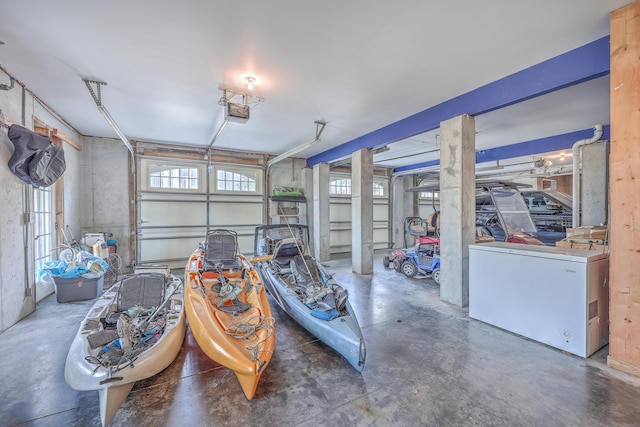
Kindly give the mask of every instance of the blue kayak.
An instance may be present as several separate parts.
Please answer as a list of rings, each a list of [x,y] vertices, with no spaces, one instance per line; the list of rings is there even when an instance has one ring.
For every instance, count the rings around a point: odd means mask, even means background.
[[[282,309],[309,332],[339,353],[358,371],[363,371],[366,355],[366,348],[356,316],[348,300],[348,291],[340,286],[317,260],[308,255],[308,226],[297,224],[275,224],[256,227],[255,237],[255,256],[252,261],[266,288]]]

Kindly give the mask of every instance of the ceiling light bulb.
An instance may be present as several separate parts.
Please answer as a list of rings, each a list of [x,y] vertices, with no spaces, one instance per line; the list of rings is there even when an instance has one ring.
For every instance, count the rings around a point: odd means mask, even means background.
[[[255,88],[254,87],[255,78],[253,77],[247,76],[249,77],[245,77],[245,81],[247,82],[247,88],[250,92],[251,91]]]

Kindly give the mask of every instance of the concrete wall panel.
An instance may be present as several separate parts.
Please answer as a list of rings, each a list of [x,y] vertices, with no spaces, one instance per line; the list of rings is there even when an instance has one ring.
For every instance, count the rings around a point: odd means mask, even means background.
[[[582,210],[581,225],[596,225],[606,223],[608,215],[608,142],[601,142],[587,145],[582,148],[582,163],[581,200]]]
[[[82,169],[80,173],[82,180],[79,190],[82,195],[81,204],[79,211],[83,213],[82,218],[82,234],[86,232],[109,232],[113,234],[112,239],[117,240],[117,252],[123,260],[123,271],[128,271],[131,265],[130,236],[130,205],[129,180],[131,175],[128,158],[129,152],[125,145],[118,139],[91,137],[83,137]]]

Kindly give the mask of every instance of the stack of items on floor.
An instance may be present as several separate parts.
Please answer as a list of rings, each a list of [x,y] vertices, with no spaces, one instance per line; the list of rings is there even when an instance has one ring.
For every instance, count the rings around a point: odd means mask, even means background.
[[[45,262],[41,272],[44,278],[50,278],[54,284],[57,301],[58,303],[92,299],[102,294],[104,277],[109,265],[102,259],[88,252],[81,250],[66,249],[61,252],[59,260]]]
[[[219,364],[233,371],[246,398],[253,399],[260,379],[270,362],[275,349],[276,339],[275,323],[267,295],[267,288],[280,307],[303,327],[341,355],[359,372],[365,367],[366,347],[356,316],[348,300],[348,293],[308,252],[308,226],[298,224],[257,226],[254,237],[255,256],[251,261],[239,252],[237,231],[223,229],[210,230],[186,263],[183,281],[171,274],[167,265],[136,266],[134,274],[124,276],[98,299],[82,322],[69,351],[65,367],[65,381],[75,390],[99,390],[101,425],[108,425],[132,389],[134,383],[158,373],[170,365],[180,351],[185,333],[185,316],[194,339],[206,355]],[[62,262],[50,266],[49,273],[59,266],[57,278],[67,274],[66,267]],[[101,258],[91,256],[95,261],[105,263]],[[83,259],[90,253],[79,251]]]
[[[556,247],[558,247],[593,250],[609,253],[608,234],[607,226],[581,226],[583,227],[571,228],[567,228],[566,233],[567,237],[560,241],[556,242]]]

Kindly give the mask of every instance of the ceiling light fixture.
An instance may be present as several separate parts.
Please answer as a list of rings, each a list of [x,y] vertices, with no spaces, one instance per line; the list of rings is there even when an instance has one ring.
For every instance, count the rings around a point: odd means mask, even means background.
[[[531,163],[531,167],[534,168],[546,168],[551,167],[553,163],[552,162],[548,160],[543,158],[540,158],[535,160]]]
[[[256,80],[255,77],[249,76],[245,77],[245,79],[247,83],[247,88],[250,92],[251,91],[254,89],[254,84]]]

